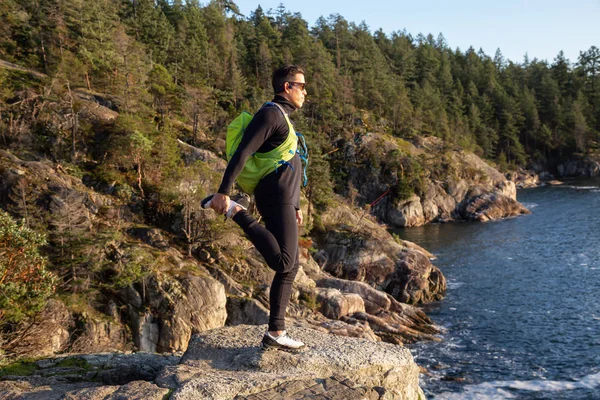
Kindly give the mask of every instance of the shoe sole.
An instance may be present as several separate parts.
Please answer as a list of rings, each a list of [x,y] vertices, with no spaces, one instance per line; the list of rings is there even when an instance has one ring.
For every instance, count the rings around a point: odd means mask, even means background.
[[[306,346],[301,347],[296,349],[284,347],[276,346],[269,345],[262,342],[260,348],[261,346],[262,351],[266,352],[267,351],[277,350],[286,352],[294,354],[303,352],[306,348]]]
[[[214,195],[211,195],[205,198],[201,201],[201,206],[204,210],[205,209],[211,208],[206,204],[209,203],[211,201]]]

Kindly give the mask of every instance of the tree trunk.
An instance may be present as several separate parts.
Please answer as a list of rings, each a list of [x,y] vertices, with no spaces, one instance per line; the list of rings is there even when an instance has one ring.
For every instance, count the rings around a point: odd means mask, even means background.
[[[140,191],[141,195],[142,198],[146,197],[145,196],[142,186],[142,166],[140,161],[137,165],[137,175],[138,173],[137,179],[138,187]]]
[[[198,133],[199,117],[199,113],[197,112],[195,112],[193,116],[193,133],[194,145],[198,146]]]
[[[72,122],[71,120],[72,127],[71,125],[72,141],[72,158],[74,161],[77,159],[76,142],[76,134],[78,127],[77,115],[74,109],[74,101],[71,90],[69,81],[67,79],[67,85],[69,96],[69,101],[71,112],[71,116]]]
[[[40,45],[43,63],[44,72],[47,74],[48,73],[47,62],[47,58],[44,43],[44,39],[42,35],[40,35]]]

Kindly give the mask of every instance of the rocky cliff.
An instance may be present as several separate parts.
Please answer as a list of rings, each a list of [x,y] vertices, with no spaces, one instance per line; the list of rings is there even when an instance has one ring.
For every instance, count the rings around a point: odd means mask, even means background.
[[[0,196],[32,226],[38,224],[48,230],[52,243],[62,255],[71,255],[77,262],[56,267],[56,271],[79,282],[75,293],[52,301],[37,320],[30,321],[22,336],[10,340],[9,353],[20,356],[45,356],[66,351],[89,352],[136,349],[153,352],[184,351],[192,334],[229,324],[263,324],[267,319],[268,292],[273,273],[235,225],[215,222],[212,226],[214,242],[194,257],[183,257],[178,240],[170,231],[144,225],[130,198],[114,196],[115,189],[101,185],[99,191],[89,179],[72,176],[61,167],[46,160],[23,160],[6,151],[0,151]],[[422,311],[405,303],[424,303],[441,299],[445,290],[445,281],[440,271],[431,264],[425,250],[396,240],[369,216],[361,217],[360,211],[347,206],[339,199],[339,206],[322,215],[327,230],[315,244],[320,266],[306,248],[302,252],[302,269],[296,282],[290,316],[305,319],[309,325],[328,332],[398,343],[434,338],[438,330]],[[182,226],[175,216],[167,226]],[[208,212],[205,218],[215,218]],[[21,205],[18,196],[25,198]]]
[[[357,191],[356,202],[360,205],[374,203],[372,213],[381,221],[392,226],[403,227],[419,226],[432,222],[444,222],[454,220],[467,220],[488,221],[525,214],[530,212],[516,200],[516,185],[483,160],[474,154],[459,148],[447,148],[440,139],[433,137],[418,137],[412,143],[381,133],[370,133],[361,138],[360,143],[344,144],[344,152],[337,158],[341,169],[347,164],[357,166],[346,171],[352,189]],[[381,194],[386,195],[378,201]]]
[[[593,177],[600,176],[600,156],[596,155],[595,157],[590,156],[582,158],[582,159],[566,161],[558,165],[556,169],[558,177]]]

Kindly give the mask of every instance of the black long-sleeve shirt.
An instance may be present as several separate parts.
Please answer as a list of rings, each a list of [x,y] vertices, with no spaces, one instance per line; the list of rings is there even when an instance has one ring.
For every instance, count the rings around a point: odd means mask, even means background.
[[[234,182],[243,169],[247,159],[255,153],[266,153],[276,148],[285,141],[289,133],[289,127],[280,109],[275,106],[261,108],[255,115],[247,127],[236,151],[228,164],[218,191],[222,194],[229,195]],[[259,208],[271,205],[281,205],[285,204],[292,205],[299,209],[300,186],[302,175],[302,165],[297,153],[289,162],[292,166],[285,164],[263,178],[257,185],[254,195]],[[276,95],[272,101],[281,105],[288,115],[297,109],[288,100],[281,96]]]

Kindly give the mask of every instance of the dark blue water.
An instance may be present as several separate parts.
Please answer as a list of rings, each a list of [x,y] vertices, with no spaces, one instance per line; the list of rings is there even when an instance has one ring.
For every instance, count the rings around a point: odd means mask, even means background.
[[[417,363],[429,371],[421,376],[422,386],[430,399],[600,399],[600,179],[570,181],[559,187],[544,187],[519,191],[518,199],[533,211],[531,215],[490,223],[465,223],[434,225],[402,230],[400,236],[423,246],[439,258],[433,263],[442,270],[448,281],[447,298],[426,310],[435,322],[446,330],[440,343],[421,343],[411,347]]]

